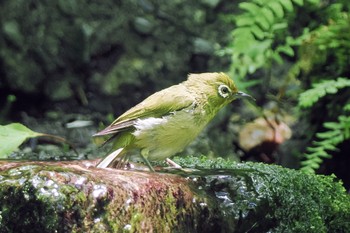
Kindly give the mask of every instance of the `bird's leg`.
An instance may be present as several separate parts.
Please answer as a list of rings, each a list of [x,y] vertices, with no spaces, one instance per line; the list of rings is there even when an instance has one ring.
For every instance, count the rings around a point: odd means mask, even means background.
[[[146,158],[149,152],[149,151],[144,149],[142,150],[141,151],[140,155],[143,160],[149,168],[151,172],[155,172],[154,168],[152,166],[148,160]]]

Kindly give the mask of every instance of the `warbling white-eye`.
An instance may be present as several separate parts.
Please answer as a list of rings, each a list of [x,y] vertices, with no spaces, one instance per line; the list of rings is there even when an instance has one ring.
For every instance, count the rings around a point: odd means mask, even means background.
[[[122,162],[132,155],[139,155],[146,163],[152,172],[154,170],[148,161],[163,160],[183,150],[189,143],[193,141],[196,137],[213,118],[219,110],[239,97],[252,97],[242,92],[238,91],[232,79],[223,73],[203,73],[199,74],[190,74],[187,80],[181,83],[162,90],[153,94],[117,118],[113,123],[103,130],[93,136],[111,136],[107,141],[113,141],[113,152],[100,162],[96,167],[104,168],[110,166],[118,161]]]

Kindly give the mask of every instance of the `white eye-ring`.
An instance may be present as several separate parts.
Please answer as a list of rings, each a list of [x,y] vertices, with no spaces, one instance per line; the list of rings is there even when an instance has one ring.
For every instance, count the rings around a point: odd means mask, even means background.
[[[218,87],[218,92],[221,97],[226,98],[230,95],[231,91],[231,89],[226,85],[223,84]]]

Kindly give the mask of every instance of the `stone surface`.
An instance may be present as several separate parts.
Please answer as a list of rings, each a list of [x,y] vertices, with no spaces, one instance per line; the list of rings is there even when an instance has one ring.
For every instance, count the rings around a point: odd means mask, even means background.
[[[141,171],[129,171],[113,169],[98,169],[94,167],[95,161],[49,162],[3,162],[0,165],[0,232],[248,232],[311,232],[347,232],[350,228],[348,221],[350,214],[350,198],[339,182],[334,182],[334,177],[307,175],[300,172],[275,166],[255,163],[239,164],[230,164],[230,170],[221,161],[222,169],[206,169],[162,170],[156,173]]]

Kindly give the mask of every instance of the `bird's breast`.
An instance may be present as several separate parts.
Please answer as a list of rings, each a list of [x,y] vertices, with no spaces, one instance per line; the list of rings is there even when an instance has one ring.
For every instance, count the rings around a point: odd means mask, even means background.
[[[146,149],[149,153],[147,157],[150,160],[162,160],[175,154],[182,151],[189,143],[193,141],[206,125],[208,122],[204,120],[201,114],[194,111],[190,112],[187,110],[181,110],[159,118],[152,117],[138,120],[135,124],[135,131],[132,133],[135,137],[135,145],[141,149]]]

